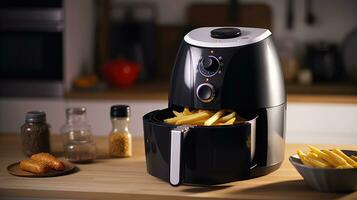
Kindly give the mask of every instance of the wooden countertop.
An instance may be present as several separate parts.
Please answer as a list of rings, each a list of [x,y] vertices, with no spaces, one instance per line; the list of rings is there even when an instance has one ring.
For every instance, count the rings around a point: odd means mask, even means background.
[[[286,150],[286,158],[280,169],[268,175],[254,179],[235,182],[227,184],[209,187],[187,186],[172,187],[167,183],[151,176],[146,173],[146,169],[143,143],[143,139],[134,139],[134,157],[125,159],[111,159],[106,155],[107,149],[107,138],[101,137],[96,139],[99,154],[98,158],[94,163],[88,164],[77,165],[80,170],[73,174],[65,176],[48,178],[25,178],[13,176],[7,173],[6,168],[9,164],[25,158],[22,154],[19,138],[16,134],[0,134],[0,198],[17,197],[50,198],[93,199],[153,199],[157,200],[164,199],[255,199],[272,199],[270,200],[287,199],[357,199],[357,192],[346,194],[320,193],[313,190],[304,184],[302,178],[288,161],[288,156],[294,153],[297,149],[305,147],[305,145],[288,144]],[[60,155],[61,147],[60,141],[58,136],[51,137],[53,149],[56,155]],[[349,145],[339,146],[333,145],[343,149],[357,149],[357,145]],[[318,147],[325,148],[332,147],[331,145],[317,145]]]

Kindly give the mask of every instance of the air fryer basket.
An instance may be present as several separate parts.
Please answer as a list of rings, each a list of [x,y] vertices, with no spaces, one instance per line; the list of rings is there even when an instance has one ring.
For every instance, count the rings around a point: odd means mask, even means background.
[[[259,120],[259,117],[248,118],[249,122],[227,126],[211,126],[213,127],[198,126],[190,127],[182,144],[182,159],[184,160],[182,168],[182,175],[183,183],[190,184],[202,184],[206,185],[226,183],[238,180],[242,180],[266,174],[276,169],[280,166],[280,162],[268,167],[265,165],[263,170],[256,161],[256,147],[257,143],[256,138],[255,122]],[[163,119],[173,117],[172,110],[168,108],[169,109],[157,110],[149,113],[144,116],[144,131],[147,171],[152,175],[169,182],[170,178],[171,131],[177,126],[164,123]]]
[[[183,168],[183,179],[185,183],[202,184],[218,184],[233,181],[235,177],[243,177],[249,174],[250,152],[249,142],[250,134],[250,128],[246,125],[235,125],[227,127],[205,127],[201,126],[191,127],[186,135],[182,145],[182,156],[184,161]],[[165,124],[162,120],[165,118],[171,117],[169,109],[159,111],[155,111],[144,116],[145,147],[147,159],[148,169],[149,173],[165,180],[169,182],[169,176],[171,144],[171,131],[177,126]],[[229,152],[235,153],[239,159],[232,159]]]

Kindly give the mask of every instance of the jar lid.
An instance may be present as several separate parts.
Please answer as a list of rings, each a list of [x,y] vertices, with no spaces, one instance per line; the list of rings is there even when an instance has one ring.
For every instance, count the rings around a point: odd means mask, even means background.
[[[66,114],[69,115],[81,115],[86,113],[86,108],[84,107],[70,107],[72,108],[67,108],[66,110]]]
[[[46,120],[46,113],[42,111],[30,111],[26,113],[25,121],[28,122],[45,122]]]
[[[113,105],[112,107],[111,105],[110,116],[113,117],[129,117],[130,115],[130,106],[126,105]]]

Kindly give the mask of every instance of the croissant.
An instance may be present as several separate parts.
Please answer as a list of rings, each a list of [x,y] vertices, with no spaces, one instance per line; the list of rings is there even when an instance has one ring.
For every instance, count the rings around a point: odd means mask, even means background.
[[[28,160],[24,160],[20,162],[20,167],[22,170],[37,174],[41,174],[45,173],[49,170],[48,166],[43,163],[33,160],[29,159]]]
[[[65,169],[65,167],[63,163],[50,154],[48,153],[39,153],[31,156],[31,159],[35,161],[41,162],[53,169],[56,170],[60,171]]]

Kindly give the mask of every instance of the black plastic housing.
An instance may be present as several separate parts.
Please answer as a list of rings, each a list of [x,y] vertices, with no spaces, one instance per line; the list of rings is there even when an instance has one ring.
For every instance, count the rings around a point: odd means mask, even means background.
[[[145,148],[147,170],[149,174],[169,182],[175,186],[182,184],[201,184],[206,185],[219,184],[261,176],[269,173],[279,168],[284,158],[286,109],[286,96],[283,76],[278,58],[271,37],[270,36],[257,42],[237,47],[221,48],[199,47],[183,41],[178,52],[171,78],[168,107],[167,109],[153,111],[143,116]],[[172,152],[176,153],[178,143],[172,143],[172,139],[175,140],[177,126],[164,123],[164,119],[174,117],[172,110],[182,111],[185,106],[194,109],[206,109],[210,110],[231,109],[237,112],[239,116],[248,120],[244,123],[227,126],[190,126],[187,132],[182,133],[179,145],[180,153],[180,180],[176,185],[171,179],[171,167],[176,165],[169,162],[173,160]]]
[[[280,105],[286,102],[286,97],[284,81],[278,57],[275,50],[271,37],[269,37],[261,41],[248,45],[239,47],[223,48],[203,48],[190,45],[183,41],[180,47],[172,74],[171,79],[171,87],[169,95],[169,107],[177,106],[204,109],[232,109],[236,110],[245,109],[255,109],[271,107]],[[220,59],[221,64],[220,69],[217,74],[211,77],[206,77],[199,72],[199,64],[201,59],[208,56],[213,56]],[[202,102],[197,98],[196,93],[197,87],[203,83],[209,83],[213,85],[215,89],[215,98],[210,102]]]
[[[279,168],[284,158],[285,139],[285,117],[286,105],[284,104],[279,106],[271,108],[257,110],[256,126],[255,131],[251,131],[251,125],[247,123],[230,126],[215,126],[211,127],[197,126],[190,128],[185,137],[183,144],[183,184],[189,184],[212,185],[253,178],[267,174]],[[145,148],[147,170],[149,174],[169,182],[170,152],[170,144],[171,136],[170,131],[176,127],[175,125],[170,125],[163,122],[164,118],[174,117],[170,109],[152,111],[143,117]]]

